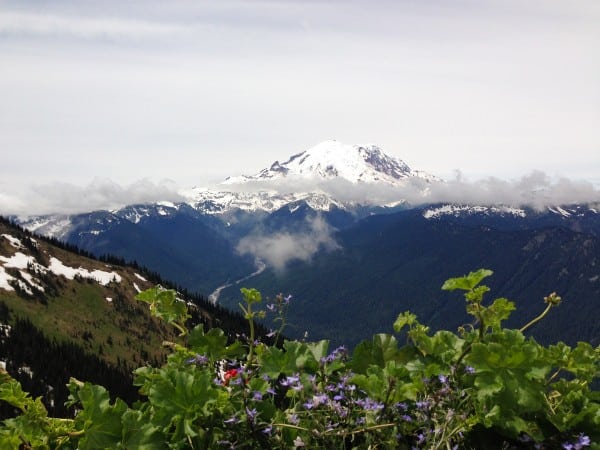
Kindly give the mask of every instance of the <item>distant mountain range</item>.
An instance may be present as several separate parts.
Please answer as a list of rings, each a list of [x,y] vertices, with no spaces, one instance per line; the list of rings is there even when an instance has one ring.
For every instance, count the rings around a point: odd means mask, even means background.
[[[376,331],[387,330],[398,312],[411,308],[434,327],[460,325],[463,304],[442,301],[438,290],[443,280],[484,266],[497,272],[492,282],[500,295],[519,296],[524,303],[519,306],[524,319],[534,314],[541,298],[552,290],[562,289],[567,299],[560,314],[535,330],[542,339],[597,339],[600,307],[599,205],[590,204],[553,205],[540,208],[508,204],[428,203],[429,191],[445,181],[412,169],[403,161],[386,155],[376,145],[352,146],[328,140],[281,163],[276,161],[256,174],[231,177],[214,189],[196,188],[186,191],[186,202],[132,205],[113,211],[97,211],[81,214],[13,218],[28,229],[73,244],[98,256],[108,254],[135,261],[189,289],[205,293],[223,305],[237,306],[240,284],[260,287],[268,297],[283,291],[295,295],[298,301],[292,311],[293,333],[302,334],[306,329],[314,339],[330,337],[337,342],[354,343]],[[568,320],[578,320],[576,329],[568,325]]]
[[[548,317],[531,330],[532,335],[546,343],[562,340],[572,344],[582,339],[600,345],[600,224],[598,214],[567,218],[550,212],[524,217],[514,213],[502,214],[488,211],[472,212],[467,216],[443,215],[431,217],[432,208],[407,210],[389,214],[371,216],[333,234],[338,247],[334,250],[317,252],[309,261],[291,261],[284,271],[265,270],[247,283],[272,297],[278,292],[294,295],[294,302],[289,314],[289,336],[301,337],[307,331],[310,339],[328,338],[352,346],[375,332],[390,332],[392,323],[399,313],[409,310],[434,329],[455,329],[468,323],[463,297],[440,291],[446,278],[463,275],[479,268],[493,269],[495,275],[485,282],[492,288],[487,301],[504,296],[516,302],[517,309],[508,325],[521,326],[544,310],[543,297],[556,290],[564,299],[563,304]],[[233,307],[238,295],[236,287],[227,287],[220,292],[220,303]]]

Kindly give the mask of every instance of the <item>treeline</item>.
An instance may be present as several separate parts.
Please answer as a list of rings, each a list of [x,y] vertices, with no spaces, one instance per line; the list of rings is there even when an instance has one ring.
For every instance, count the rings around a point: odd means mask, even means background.
[[[5,361],[8,373],[20,382],[25,390],[35,397],[41,396],[50,414],[59,417],[71,417],[73,413],[64,406],[69,394],[66,385],[71,377],[83,380],[91,380],[106,387],[113,395],[131,403],[138,398],[137,390],[132,384],[131,367],[124,361],[119,361],[117,366],[110,365],[95,355],[89,353],[76,344],[49,339],[27,319],[18,318],[11,320],[9,308],[0,301],[0,323],[6,324],[11,323],[11,328],[0,333],[0,360]],[[13,416],[15,411],[3,402],[0,406],[0,419]]]

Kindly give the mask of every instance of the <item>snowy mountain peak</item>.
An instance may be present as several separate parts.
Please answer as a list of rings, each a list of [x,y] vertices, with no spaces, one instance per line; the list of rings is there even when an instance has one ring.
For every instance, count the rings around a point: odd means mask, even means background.
[[[330,179],[339,178],[355,183],[363,182],[368,183],[382,182],[393,185],[404,179],[417,175],[401,160],[387,155],[377,146],[372,144],[363,146],[346,144],[333,140],[327,140],[303,152],[293,155],[286,161],[282,163],[276,161],[269,167],[252,176],[229,177],[224,184],[244,183],[250,181],[258,181],[273,180],[291,176],[306,178]]]

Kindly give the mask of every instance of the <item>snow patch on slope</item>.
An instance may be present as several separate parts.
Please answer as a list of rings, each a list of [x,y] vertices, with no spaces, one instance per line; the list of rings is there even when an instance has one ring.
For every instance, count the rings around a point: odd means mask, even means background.
[[[2,234],[1,236],[8,240],[11,246],[18,249],[23,249],[25,248],[19,239],[12,236],[8,234]]]
[[[104,286],[112,281],[121,282],[121,277],[118,273],[99,270],[89,270],[82,268],[75,268],[67,266],[55,257],[51,257],[49,266],[45,267],[38,262],[34,256],[27,255],[20,251],[18,251],[10,256],[4,256],[0,255],[0,288],[10,291],[15,291],[11,283],[17,283],[20,289],[32,295],[31,287],[39,291],[44,291],[42,284],[33,274],[50,272],[56,275],[62,275],[69,279],[74,279],[75,275],[83,278],[92,279]],[[6,234],[2,234],[1,237],[7,239],[12,246],[23,251],[24,247],[19,239],[11,235]],[[22,279],[19,279],[9,274],[5,269],[17,269]]]
[[[78,276],[95,280],[100,284],[104,286],[114,280],[120,283],[121,277],[117,272],[108,272],[97,270],[90,271],[83,268],[74,268],[64,265],[61,261],[54,257],[51,257],[48,269],[56,275],[62,275],[71,280]]]

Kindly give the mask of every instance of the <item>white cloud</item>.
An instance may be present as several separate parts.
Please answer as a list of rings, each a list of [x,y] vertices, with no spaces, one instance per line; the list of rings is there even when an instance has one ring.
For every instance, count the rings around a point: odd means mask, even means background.
[[[261,181],[238,184],[221,185],[220,188],[244,191],[257,191],[266,190],[284,194],[302,192],[318,192],[329,193],[335,200],[361,204],[392,204],[403,200],[413,205],[443,202],[482,205],[508,205],[518,207],[529,206],[535,208],[580,203],[596,203],[600,201],[600,186],[596,187],[591,182],[573,180],[563,177],[552,177],[541,171],[535,171],[513,180],[505,180],[494,177],[488,177],[477,180],[468,180],[460,172],[456,172],[454,178],[447,181],[438,181],[428,182],[420,178],[408,178],[402,188],[384,184],[353,183],[341,179],[323,180],[290,177],[286,179],[275,181]]]
[[[540,209],[549,206],[575,204],[596,203],[600,201],[600,190],[591,183],[586,181],[576,181],[565,178],[553,179],[543,172],[535,171],[518,179],[507,181],[492,177],[472,182],[461,179],[460,173],[454,180],[444,183],[437,183],[432,185],[430,191],[424,199],[429,202],[445,202],[464,203],[482,205],[492,205],[527,206]]]
[[[333,230],[320,215],[307,219],[307,227],[305,231],[295,232],[279,232],[267,235],[258,233],[247,236],[241,239],[237,247],[238,252],[242,254],[251,254],[265,262],[277,271],[282,271],[291,260],[309,261],[321,249],[332,251],[340,247],[332,236]]]
[[[164,180],[157,182],[145,179],[123,186],[108,179],[95,178],[93,182],[85,186],[57,182],[34,185],[18,193],[0,195],[0,214],[11,215],[32,215],[87,212],[98,210],[110,210],[133,204],[162,201],[169,201],[176,202],[185,200],[177,191],[177,187],[172,181]]]
[[[186,29],[179,25],[174,25],[122,18],[108,18],[96,17],[92,18],[53,14],[45,14],[26,12],[6,11],[0,13],[0,33],[21,35],[44,36],[70,36],[82,38],[124,38],[159,37],[182,32]]]
[[[574,204],[595,204],[600,202],[600,186],[587,181],[573,180],[563,177],[552,177],[541,171],[534,171],[519,178],[508,180],[492,177],[475,180],[466,179],[460,172],[456,172],[454,178],[446,181],[430,182],[417,178],[410,178],[402,188],[381,184],[352,183],[344,180],[325,180],[292,178],[276,181],[266,181],[212,186],[213,190],[240,191],[267,191],[282,194],[306,192],[329,193],[335,200],[359,204],[393,204],[404,201],[412,205],[431,203],[450,203],[484,205],[502,205],[539,208],[550,206]],[[145,179],[122,185],[106,178],[96,178],[93,182],[86,185],[52,182],[34,184],[28,188],[21,187],[16,192],[15,187],[0,183],[0,214],[30,215],[86,212],[102,209],[113,209],[132,204],[163,201],[183,202],[188,200],[175,182],[168,180],[154,181]],[[296,249],[292,232],[277,237],[281,249]],[[318,236],[327,236],[316,221],[311,224],[311,230]],[[305,251],[300,249],[297,255],[304,255]],[[313,254],[309,245],[307,254]],[[267,241],[265,246],[270,248],[271,243]],[[325,244],[326,240],[316,242]]]

